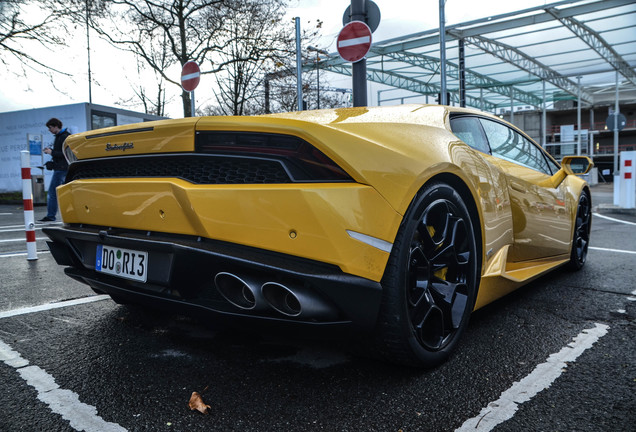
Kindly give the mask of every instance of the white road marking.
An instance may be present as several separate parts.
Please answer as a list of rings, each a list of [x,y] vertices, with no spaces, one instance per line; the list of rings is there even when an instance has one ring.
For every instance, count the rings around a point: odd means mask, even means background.
[[[24,229],[24,224],[21,224],[17,225],[8,225],[0,226],[0,232],[5,232],[1,230],[4,230],[20,228]]]
[[[636,226],[636,223],[610,217],[596,213],[593,213],[594,217],[597,217],[608,220],[625,224],[632,225]]]
[[[572,342],[558,352],[549,356],[545,363],[540,364],[527,376],[520,381],[516,382],[507,390],[503,392],[498,400],[490,403],[475,417],[469,419],[459,428],[455,432],[490,431],[500,424],[512,418],[518,409],[519,405],[530,400],[540,392],[550,387],[553,382],[564,372],[570,362],[574,362],[583,352],[589,348],[608,332],[609,326],[602,324],[596,323],[595,327],[583,330]]]
[[[12,225],[0,226],[0,233],[14,232],[25,231],[25,225],[23,224],[21,225]],[[54,222],[42,223],[36,222],[35,230],[41,230],[42,228],[54,226],[60,226],[64,223],[60,221],[58,222]]]
[[[5,311],[0,313],[0,319],[5,318],[27,314],[55,309],[83,304],[105,300],[111,298],[107,295],[97,295],[93,296],[87,297],[77,299],[41,305]]]
[[[628,254],[636,254],[636,251],[623,250],[607,248],[594,247],[590,246],[589,249],[607,252],[623,253]]]
[[[27,256],[27,252],[19,252],[15,253],[4,253],[0,254],[0,258],[4,258],[22,256]],[[50,251],[48,250],[37,250],[38,254],[43,253],[50,253]]]
[[[126,432],[126,429],[115,423],[105,421],[97,413],[96,407],[81,402],[77,394],[69,390],[60,388],[53,377],[40,367],[33,365],[29,366],[29,361],[25,359],[9,345],[0,340],[0,360],[17,371],[25,382],[37,391],[37,398],[48,406],[51,411],[62,416],[65,420],[69,421],[71,427],[78,431],[95,432]]]
[[[8,239],[0,240],[0,243],[19,242],[26,242],[26,238],[21,238],[19,239]],[[35,239],[36,241],[43,240],[48,240],[48,237],[40,237]]]
[[[20,232],[20,231],[24,232],[25,231],[25,227],[26,226],[22,225],[18,227],[2,227],[4,228],[0,229],[0,233]],[[42,227],[37,227],[36,225],[35,230],[41,230]]]

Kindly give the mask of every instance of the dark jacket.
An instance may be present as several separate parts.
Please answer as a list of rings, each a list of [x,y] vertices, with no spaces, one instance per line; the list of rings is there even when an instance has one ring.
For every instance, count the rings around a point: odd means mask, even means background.
[[[65,140],[70,134],[66,128],[60,131],[55,137],[51,155],[52,157],[52,164],[48,164],[47,167],[48,169],[51,165],[53,170],[58,171],[68,171],[68,164],[64,156],[63,151],[63,144]]]

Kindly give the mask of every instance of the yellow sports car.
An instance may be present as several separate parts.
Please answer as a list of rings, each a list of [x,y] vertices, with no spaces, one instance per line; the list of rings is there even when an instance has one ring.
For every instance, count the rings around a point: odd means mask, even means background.
[[[198,313],[226,324],[261,328],[263,323],[367,335],[387,360],[407,365],[432,366],[441,363],[456,346],[473,311],[564,263],[577,270],[586,262],[591,220],[591,197],[587,183],[575,174],[585,174],[592,165],[588,157],[565,157],[560,165],[521,131],[494,116],[467,109],[433,105],[405,105],[392,107],[332,109],[247,117],[207,117],[160,121],[90,131],[68,137],[64,150],[70,163],[66,184],[57,189],[64,226],[45,229],[53,256],[71,277],[120,302],[150,305],[190,314]]]

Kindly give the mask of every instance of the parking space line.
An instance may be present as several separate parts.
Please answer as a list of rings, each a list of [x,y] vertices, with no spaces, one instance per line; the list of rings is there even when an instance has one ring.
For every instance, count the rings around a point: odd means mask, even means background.
[[[629,254],[636,254],[636,251],[624,250],[615,249],[607,248],[594,247],[590,246],[589,249],[594,250],[608,252],[622,253]]]
[[[27,256],[27,252],[15,252],[17,253],[10,252],[12,253],[0,253],[0,258],[4,258],[22,256]],[[45,253],[50,253],[50,251],[48,250],[37,250],[38,254]]]
[[[81,402],[78,395],[74,392],[59,387],[54,377],[38,366],[32,365],[10,346],[0,339],[0,359],[7,365],[15,369],[24,381],[37,391],[37,398],[48,406],[51,411],[62,416],[63,419],[67,420],[72,428],[78,431],[97,432],[126,432],[127,430],[118,424],[106,421],[98,415],[96,407]]]
[[[95,295],[87,297],[71,300],[23,308],[0,312],[0,319],[21,315],[67,307],[110,299],[109,295]]]
[[[630,225],[635,225],[636,227],[636,223],[610,217],[597,213],[593,213],[594,217],[597,217],[608,220],[625,224]]]
[[[1,227],[0,229],[0,233],[7,233],[25,231],[25,229],[24,225],[20,225],[22,226],[11,226]],[[37,230],[41,230],[46,226],[40,226],[36,225],[34,229]],[[49,226],[55,226],[55,224],[49,224]],[[57,224],[60,225],[62,224]]]
[[[590,348],[602,337],[608,332],[609,326],[604,324],[595,323],[595,327],[584,330],[575,337],[573,341],[556,353],[550,355],[544,363],[538,365],[530,374],[514,384],[507,390],[503,392],[498,400],[490,403],[476,416],[465,421],[463,425],[454,432],[461,432],[476,431],[481,432],[490,431],[500,424],[512,418],[518,409],[519,405],[530,400],[540,392],[546,389],[563,373],[570,363],[574,362],[583,352]]]
[[[26,242],[26,239],[24,238],[21,238],[17,239],[6,239],[0,240],[0,243],[19,242]],[[40,237],[35,239],[36,241],[41,240],[48,240],[48,237]]]

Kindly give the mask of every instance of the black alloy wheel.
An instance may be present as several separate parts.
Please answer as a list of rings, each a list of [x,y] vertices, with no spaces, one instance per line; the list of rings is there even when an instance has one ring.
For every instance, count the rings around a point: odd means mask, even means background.
[[[579,199],[576,217],[574,223],[574,230],[570,261],[567,266],[573,270],[581,270],[586,261],[590,238],[591,224],[591,203],[589,195],[586,191],[583,191]]]
[[[466,326],[475,301],[477,280],[477,253],[470,215],[460,195],[450,186],[444,183],[434,183],[424,188],[414,201],[405,218],[396,239],[383,280],[384,295],[378,330],[381,344],[389,360],[407,365],[431,367],[444,361],[455,347]]]

